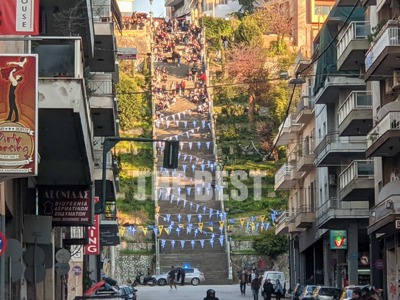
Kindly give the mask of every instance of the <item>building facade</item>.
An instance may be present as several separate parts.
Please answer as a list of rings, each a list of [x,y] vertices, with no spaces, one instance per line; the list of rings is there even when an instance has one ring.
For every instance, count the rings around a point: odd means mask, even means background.
[[[80,1],[41,1],[40,6],[32,10],[32,15],[38,25],[37,32],[28,37],[18,32],[14,34],[1,34],[0,52],[2,61],[8,66],[19,66],[9,73],[2,72],[2,89],[8,80],[14,88],[9,90],[10,103],[5,104],[0,114],[1,152],[0,207],[1,231],[8,242],[7,248],[0,259],[0,299],[27,299],[34,295],[41,299],[71,299],[82,294],[84,287],[101,278],[101,246],[109,247],[116,242],[108,243],[105,237],[100,245],[100,236],[88,236],[89,229],[96,225],[100,234],[105,225],[110,226],[118,233],[115,202],[116,198],[118,169],[109,152],[105,163],[101,145],[105,137],[118,135],[118,114],[115,84],[118,80],[118,69],[115,58],[116,45],[114,35],[114,28],[120,28],[122,24],[117,1]],[[21,167],[10,167],[10,147],[18,147],[18,138],[13,146],[8,128],[24,128],[31,120],[27,116],[34,113],[35,105],[37,110],[36,123],[38,131],[30,133],[37,136],[37,171],[32,174],[22,175]],[[30,91],[37,93],[37,102],[28,105],[23,97],[30,81],[34,83]],[[24,259],[29,251],[40,254],[45,261]],[[33,74],[26,73],[31,59],[36,61],[37,67]],[[21,63],[17,65],[12,60],[19,57]],[[8,93],[4,88],[0,93]],[[106,188],[103,194],[103,183]],[[85,245],[94,246],[88,249]],[[3,14],[4,18],[11,17]]]

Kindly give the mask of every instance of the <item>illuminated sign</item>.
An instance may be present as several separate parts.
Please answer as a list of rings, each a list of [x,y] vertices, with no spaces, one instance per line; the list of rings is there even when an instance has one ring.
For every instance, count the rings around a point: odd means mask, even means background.
[[[347,231],[345,230],[330,230],[330,248],[331,250],[342,249],[347,249]]]

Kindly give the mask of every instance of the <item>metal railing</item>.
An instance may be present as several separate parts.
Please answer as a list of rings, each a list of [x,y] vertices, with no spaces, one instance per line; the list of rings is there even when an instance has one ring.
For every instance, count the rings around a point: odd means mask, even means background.
[[[370,68],[375,61],[387,46],[400,46],[400,33],[399,22],[391,20],[387,22],[380,32],[375,42],[369,50],[366,55],[365,62],[365,66],[366,72]]]
[[[282,212],[276,220],[276,223],[279,224],[280,224],[288,220],[289,214],[286,210],[285,212]]]
[[[303,213],[311,213],[315,212],[315,207],[307,205],[303,205],[299,207],[296,212],[296,216],[297,216]]]
[[[320,218],[321,217],[331,209],[335,209],[339,208],[339,199],[335,197],[331,197],[333,198],[330,198],[326,201],[319,207],[317,208],[316,213],[316,218]]]
[[[339,189],[341,190],[346,187],[349,183],[355,179],[366,179],[373,178],[374,176],[374,162],[370,160],[356,160],[351,163],[344,171],[340,173],[339,178]]]
[[[374,144],[377,139],[378,139],[385,133],[389,130],[400,130],[400,112],[390,112],[386,114],[368,134],[367,137],[367,146],[368,148]]]
[[[275,183],[280,181],[280,180],[286,176],[290,175],[290,165],[289,165],[286,163],[284,163],[276,173],[275,176]]]
[[[364,39],[366,40],[371,32],[371,27],[369,23],[370,22],[360,21],[353,21],[355,22],[351,22],[340,39],[337,44],[337,56],[338,60],[341,55],[342,55],[346,48],[350,43],[352,41],[358,39],[356,40]]]
[[[103,22],[107,20],[107,22],[111,22],[112,18],[112,16],[111,5],[100,5],[94,4],[92,5],[93,11],[93,16],[94,22]]]
[[[89,87],[91,91],[91,95],[96,96],[98,96],[107,95],[111,97],[114,93],[113,94],[114,89],[113,88],[113,83],[111,79],[109,80],[100,80],[92,79],[88,81],[88,87]]]
[[[372,109],[372,96],[370,91],[354,91],[350,93],[350,94],[345,100],[338,110],[338,117],[339,125],[341,124],[350,113],[353,110],[358,109],[356,110]]]
[[[396,214],[400,213],[400,195],[392,195],[387,198],[383,201],[381,202],[371,209],[370,214],[369,224],[371,225],[385,217],[391,214],[397,213]]]
[[[297,109],[297,113],[300,113],[302,110],[307,109],[313,109],[314,107],[314,98],[311,96],[302,96],[301,99],[298,104]]]
[[[343,137],[339,136],[337,132],[332,132],[334,133],[327,134],[320,142],[315,149],[314,153],[317,158],[321,152],[327,147],[327,145],[336,143],[341,144],[351,144],[356,143],[363,144],[367,143],[364,136],[355,136]]]

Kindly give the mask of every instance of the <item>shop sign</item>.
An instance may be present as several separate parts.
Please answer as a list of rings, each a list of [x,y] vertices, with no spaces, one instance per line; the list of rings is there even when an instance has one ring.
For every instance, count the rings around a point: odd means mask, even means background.
[[[100,253],[100,230],[99,225],[100,219],[100,215],[96,214],[94,216],[94,225],[89,227],[88,228],[87,233],[88,243],[85,245],[84,250],[84,254],[87,255],[99,255]],[[99,200],[99,197],[94,197],[94,201],[95,205]]]
[[[0,35],[39,35],[39,0],[20,0],[10,1],[4,0],[0,2]]]
[[[52,216],[52,226],[89,226],[93,225],[93,205],[90,187],[86,186],[41,186],[39,189],[39,213],[42,215],[47,215]]]
[[[347,231],[345,230],[330,230],[330,249],[333,250],[343,249],[347,249]]]

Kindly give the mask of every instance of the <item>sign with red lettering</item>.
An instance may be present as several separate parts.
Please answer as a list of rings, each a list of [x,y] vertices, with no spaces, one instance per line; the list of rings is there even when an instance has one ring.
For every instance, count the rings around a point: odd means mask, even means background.
[[[100,215],[96,214],[94,216],[94,225],[89,227],[88,228],[87,233],[88,243],[85,245],[84,250],[84,254],[87,255],[99,255],[100,253],[100,230],[99,226],[100,222]],[[94,201],[95,205],[99,201],[99,197],[94,197]]]
[[[37,64],[38,59],[36,55],[0,55],[0,175],[23,176],[37,176],[37,119],[38,115],[37,94],[38,69]]]
[[[0,35],[39,35],[39,0],[16,0],[14,1],[0,1]]]
[[[39,214],[44,215],[52,216],[52,226],[91,226],[93,223],[93,204],[90,186],[39,186]]]

